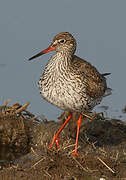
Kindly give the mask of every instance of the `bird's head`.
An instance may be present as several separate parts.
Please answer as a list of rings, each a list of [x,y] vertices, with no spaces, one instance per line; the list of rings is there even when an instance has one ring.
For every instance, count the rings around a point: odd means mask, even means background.
[[[69,53],[74,54],[74,53],[76,49],[76,41],[72,35],[68,32],[62,32],[58,34],[54,37],[52,42],[50,46],[44,50],[34,56],[29,59],[30,60],[31,60],[40,56],[51,51],[55,51],[54,50],[57,52],[63,52],[67,51]]]

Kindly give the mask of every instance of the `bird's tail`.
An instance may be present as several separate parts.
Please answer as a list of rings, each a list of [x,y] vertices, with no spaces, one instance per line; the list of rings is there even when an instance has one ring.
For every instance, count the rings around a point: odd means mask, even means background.
[[[112,73],[106,73],[102,74],[102,76],[107,76],[111,74]]]
[[[104,97],[108,96],[112,94],[112,89],[111,88],[107,88],[103,96]]]
[[[105,92],[103,97],[104,97],[108,96],[112,94],[112,89],[111,88],[107,88]],[[105,73],[101,75],[104,77],[110,75],[112,73]]]

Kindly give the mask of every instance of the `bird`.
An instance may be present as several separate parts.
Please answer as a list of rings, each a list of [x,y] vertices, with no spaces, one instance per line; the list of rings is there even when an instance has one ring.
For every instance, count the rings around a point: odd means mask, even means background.
[[[45,67],[44,71],[41,76],[38,84],[42,97],[50,103],[56,106],[65,111],[70,112],[67,118],[62,126],[57,132],[54,136],[51,143],[48,148],[51,149],[55,142],[58,150],[60,148],[59,142],[60,140],[59,135],[60,133],[72,117],[72,113],[75,112],[79,113],[79,117],[77,121],[77,128],[76,137],[75,148],[72,154],[75,156],[78,156],[77,147],[79,135],[80,127],[82,121],[82,117],[84,113],[91,112],[94,107],[100,103],[104,96],[107,96],[111,94],[111,88],[107,87],[106,76],[110,74],[110,73],[101,74],[93,65],[85,60],[75,55],[76,48],[77,44],[75,39],[71,33],[67,32],[60,32],[59,34],[55,35],[49,47],[32,57],[28,59],[29,61],[34,59],[38,57],[51,51],[55,51],[55,53],[53,54]]]

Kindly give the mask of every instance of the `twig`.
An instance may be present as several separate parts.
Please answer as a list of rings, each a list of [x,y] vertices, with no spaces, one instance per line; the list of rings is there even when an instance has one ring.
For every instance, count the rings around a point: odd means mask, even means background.
[[[89,172],[89,171],[82,166],[75,158],[75,157],[72,156],[72,157],[74,160],[84,171]]]
[[[88,144],[92,146],[94,150],[96,150],[96,146],[94,145],[98,142],[96,141],[93,143],[90,142],[89,139],[85,133],[86,142],[87,140]],[[81,140],[84,142],[84,140],[82,138]]]
[[[33,168],[38,164],[45,159],[45,158],[46,157],[42,158],[33,165],[30,167],[30,169]]]
[[[32,118],[36,117],[35,116],[35,115],[28,111],[29,110],[24,109],[24,112]]]
[[[93,117],[90,116],[84,113],[82,115],[88,118],[89,119],[93,120]]]
[[[119,158],[119,154],[118,150],[116,156],[115,160],[116,162]]]
[[[52,176],[45,170],[43,170],[45,173],[46,174],[51,178]]]
[[[0,112],[5,111],[5,109],[7,105],[11,100],[9,97],[8,100],[1,106],[0,107]]]
[[[16,111],[15,113],[17,114],[23,111],[27,108],[30,103],[31,102],[27,102],[27,103],[22,106],[22,107],[17,110]]]
[[[9,97],[7,100],[2,106],[5,107],[11,100]]]
[[[99,150],[103,153],[104,153],[105,156],[107,153],[104,149],[104,146],[103,148],[99,148]]]
[[[116,173],[103,161],[103,160],[98,157],[96,158],[105,166],[114,174]]]
[[[33,152],[37,157],[38,155],[31,146],[31,152]]]
[[[73,144],[63,147],[63,151],[64,150],[71,147],[75,146],[75,144]]]

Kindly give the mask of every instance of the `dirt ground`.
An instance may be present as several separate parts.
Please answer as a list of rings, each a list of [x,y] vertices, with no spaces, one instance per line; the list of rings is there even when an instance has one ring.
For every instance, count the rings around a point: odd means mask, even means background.
[[[57,150],[55,145],[49,151],[48,147],[55,133],[61,126],[65,120],[68,115],[66,112],[62,114],[57,122],[52,121],[48,121],[44,118],[40,121],[31,113],[27,110],[28,102],[23,106],[19,104],[15,104],[10,107],[6,104],[0,107],[0,142],[1,146],[0,153],[0,180],[100,180],[100,178],[107,180],[113,179],[114,180],[118,179],[122,180],[126,180],[126,124],[120,120],[114,119],[109,119],[105,118],[101,115],[91,115],[92,119],[83,117],[83,119],[80,131],[78,149],[79,156],[75,157],[71,154],[74,149],[76,134],[76,127],[78,114],[74,112],[72,118],[69,123],[64,129],[60,135],[60,150]]]

